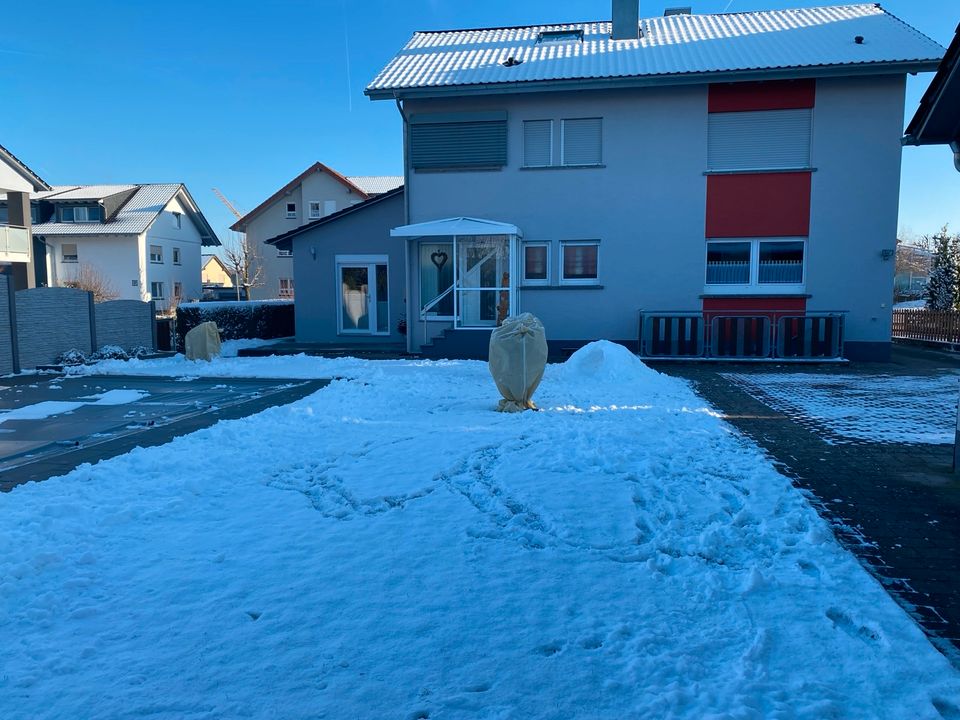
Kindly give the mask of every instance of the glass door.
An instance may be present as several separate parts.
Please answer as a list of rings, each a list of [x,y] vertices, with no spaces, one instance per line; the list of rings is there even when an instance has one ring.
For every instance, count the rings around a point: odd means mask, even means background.
[[[457,236],[456,241],[456,262],[457,280],[456,305],[457,327],[472,328],[487,328],[499,326],[512,311],[512,285],[514,281],[511,265],[512,256],[510,238],[506,236]]]
[[[338,320],[338,329],[341,333],[352,334],[389,334],[389,306],[388,267],[386,262],[362,262],[358,260],[338,260],[337,271],[340,305]]]

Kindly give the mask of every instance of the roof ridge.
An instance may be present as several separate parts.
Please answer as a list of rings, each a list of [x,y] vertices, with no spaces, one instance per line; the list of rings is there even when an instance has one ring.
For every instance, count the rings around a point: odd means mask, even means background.
[[[777,9],[744,10],[740,11],[712,13],[700,13],[694,12],[671,16],[671,19],[695,17],[717,17],[751,15],[797,11],[823,10],[837,8],[866,7],[870,6],[875,7],[890,15],[901,22],[899,18],[890,13],[877,2],[856,2],[852,3],[835,3],[805,7],[792,7]],[[480,27],[439,29],[435,30],[414,30],[413,35],[443,34],[449,33],[528,29],[545,27],[578,26],[608,24],[612,23],[611,19],[578,21],[532,23],[516,25]],[[663,20],[669,16],[655,15],[656,16],[640,17],[639,22]]]

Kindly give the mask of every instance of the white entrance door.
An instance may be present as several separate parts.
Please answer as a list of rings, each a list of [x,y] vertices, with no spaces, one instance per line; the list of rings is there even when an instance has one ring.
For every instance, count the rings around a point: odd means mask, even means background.
[[[336,284],[338,295],[338,332],[346,334],[388,335],[390,331],[389,326],[389,306],[388,265],[386,256],[337,256]]]

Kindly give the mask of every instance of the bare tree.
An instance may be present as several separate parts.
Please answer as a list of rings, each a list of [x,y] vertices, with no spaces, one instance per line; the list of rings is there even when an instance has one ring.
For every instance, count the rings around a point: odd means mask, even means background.
[[[241,287],[244,291],[246,299],[250,299],[250,288],[263,286],[263,265],[257,248],[247,238],[246,234],[240,233],[234,233],[229,244],[224,249],[225,262],[234,276],[235,285],[237,290],[237,300],[241,299]]]
[[[111,283],[97,267],[85,263],[81,263],[72,277],[62,280],[60,286],[74,288],[91,292],[95,303],[99,303],[115,299],[120,295]]]

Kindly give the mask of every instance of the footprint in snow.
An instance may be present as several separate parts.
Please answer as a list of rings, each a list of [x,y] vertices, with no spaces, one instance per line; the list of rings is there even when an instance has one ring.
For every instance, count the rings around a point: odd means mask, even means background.
[[[798,561],[798,565],[802,572],[812,578],[819,580],[821,576],[820,569],[814,563],[804,560]]]
[[[559,641],[555,641],[535,648],[535,652],[545,657],[550,657],[560,652],[563,648],[563,643]]]
[[[852,617],[844,611],[838,608],[831,608],[826,611],[826,615],[834,624],[834,626],[842,630],[852,637],[861,639],[867,642],[878,642],[883,638],[878,629],[869,626],[865,624],[861,625],[854,621]]]

